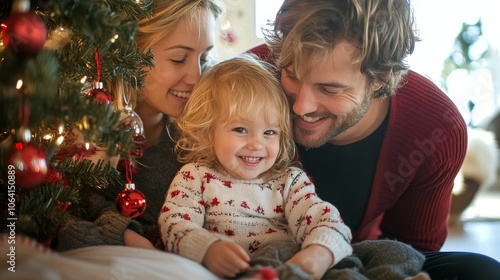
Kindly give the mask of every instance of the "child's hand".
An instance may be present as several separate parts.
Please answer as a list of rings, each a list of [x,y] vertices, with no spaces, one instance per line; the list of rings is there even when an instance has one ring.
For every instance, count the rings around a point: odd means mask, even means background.
[[[149,240],[136,232],[130,229],[126,229],[124,233],[123,239],[126,246],[141,248],[150,249],[156,249]]]
[[[324,275],[328,268],[332,265],[333,261],[333,256],[330,250],[323,246],[315,244],[313,244],[295,254],[292,258],[285,262],[290,263],[297,265],[303,269],[307,273],[311,275],[312,279],[320,279]]]
[[[208,249],[202,262],[202,264],[219,277],[233,277],[249,268],[249,264],[250,258],[246,252],[238,245],[236,243],[222,240],[220,240],[212,244]]]

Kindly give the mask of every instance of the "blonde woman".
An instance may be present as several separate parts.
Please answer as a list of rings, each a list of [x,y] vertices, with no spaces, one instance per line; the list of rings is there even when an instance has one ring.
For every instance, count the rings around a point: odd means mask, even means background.
[[[94,245],[124,245],[145,248],[153,248],[159,237],[157,226],[157,219],[165,192],[175,174],[181,166],[172,152],[174,144],[175,133],[169,123],[168,117],[178,117],[208,61],[215,42],[215,35],[217,20],[223,11],[219,0],[157,0],[153,15],[140,21],[136,42],[141,52],[145,53],[151,50],[154,57],[154,67],[147,69],[147,75],[143,86],[139,91],[127,87],[118,79],[107,84],[107,89],[115,95],[114,100],[121,104],[124,94],[143,121],[146,140],[143,156],[137,159],[136,170],[132,178],[135,185],[146,197],[147,207],[144,213],[135,219],[128,218],[120,215],[116,210],[114,199],[124,185],[107,187],[110,194],[107,200],[100,196],[92,197],[86,221],[80,221],[70,224],[59,236],[58,250],[62,251]]]

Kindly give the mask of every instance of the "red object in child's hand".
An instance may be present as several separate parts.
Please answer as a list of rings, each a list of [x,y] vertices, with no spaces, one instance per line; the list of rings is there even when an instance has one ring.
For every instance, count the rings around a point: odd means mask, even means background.
[[[269,267],[265,267],[261,269],[261,274],[264,280],[272,280],[277,279],[277,274],[275,270],[273,268]]]

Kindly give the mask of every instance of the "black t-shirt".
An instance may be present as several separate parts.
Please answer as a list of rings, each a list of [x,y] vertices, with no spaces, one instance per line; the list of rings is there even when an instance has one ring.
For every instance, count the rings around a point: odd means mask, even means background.
[[[388,122],[388,117],[386,117],[382,124],[369,136],[357,142],[351,144],[339,146],[328,143],[318,148],[308,149],[302,146],[298,145],[299,156],[304,168],[314,182],[319,197],[333,204],[339,211],[344,220],[345,224],[354,230],[360,225],[364,216],[372,188],[376,167],[381,146]]]

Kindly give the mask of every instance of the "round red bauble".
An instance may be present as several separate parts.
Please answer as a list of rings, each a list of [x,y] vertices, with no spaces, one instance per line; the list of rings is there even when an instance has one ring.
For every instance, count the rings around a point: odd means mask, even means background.
[[[47,162],[45,152],[35,145],[35,144],[23,142],[16,142],[8,153],[6,163],[10,171],[13,165],[15,173],[14,184],[22,189],[33,189],[43,182],[48,170]]]
[[[101,89],[95,88],[91,90],[90,90],[87,96],[94,98],[99,104],[111,104],[111,99],[110,97],[104,89]]]
[[[15,53],[24,56],[31,57],[36,56],[43,47],[45,43],[47,35],[47,30],[44,22],[36,13],[32,11],[26,12],[12,12],[2,25],[3,29],[3,41],[6,47],[10,49]]]
[[[120,214],[126,217],[135,218],[141,215],[145,211],[146,207],[146,201],[145,197],[143,193],[139,191],[134,189],[134,187],[129,187],[122,191],[117,195],[116,202],[116,208]],[[132,184],[126,184],[129,185],[134,185]]]

